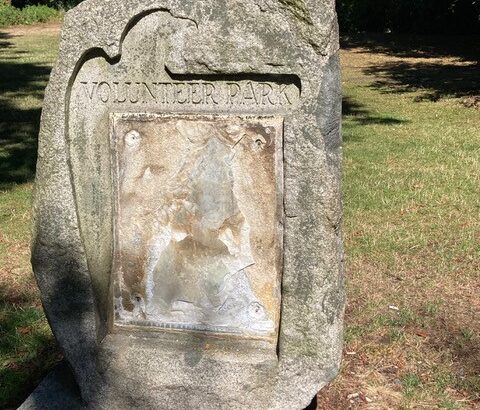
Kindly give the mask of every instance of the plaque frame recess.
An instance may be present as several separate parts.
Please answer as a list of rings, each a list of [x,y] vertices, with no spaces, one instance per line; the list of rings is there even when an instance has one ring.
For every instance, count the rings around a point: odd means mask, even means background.
[[[276,345],[278,339],[281,316],[281,288],[283,268],[284,204],[283,192],[284,188],[283,163],[283,144],[284,132],[283,125],[284,117],[280,115],[262,115],[227,113],[214,114],[198,112],[193,113],[131,112],[110,112],[110,139],[111,149],[113,193],[113,236],[114,240],[113,257],[110,285],[110,314],[108,315],[110,332],[121,331],[140,331],[152,336],[161,331],[174,332],[184,331],[205,333],[214,336],[229,336],[267,340]],[[276,282],[272,284],[275,310],[268,313],[274,313],[272,330],[267,332],[243,331],[226,326],[200,325],[185,325],[169,322],[161,323],[148,320],[121,323],[115,319],[115,278],[120,263],[119,238],[119,213],[121,209],[120,192],[120,173],[118,139],[116,128],[119,121],[153,122],[157,120],[192,120],[212,122],[219,121],[243,121],[247,123],[261,122],[265,123],[265,128],[273,126],[275,129],[273,139],[273,158],[274,170],[272,183],[275,194],[275,220],[276,224],[273,228],[276,234],[275,238],[275,275],[271,278]],[[233,144],[234,149],[243,137]]]

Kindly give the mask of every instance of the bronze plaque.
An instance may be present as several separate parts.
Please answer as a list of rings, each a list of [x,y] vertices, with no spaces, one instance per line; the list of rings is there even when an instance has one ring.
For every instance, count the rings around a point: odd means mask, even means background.
[[[283,119],[276,117],[221,115],[111,114],[111,130],[116,207],[115,218],[115,250],[113,270],[114,326],[143,326],[272,337],[277,334],[280,311],[280,292],[282,261],[283,203],[282,145]]]

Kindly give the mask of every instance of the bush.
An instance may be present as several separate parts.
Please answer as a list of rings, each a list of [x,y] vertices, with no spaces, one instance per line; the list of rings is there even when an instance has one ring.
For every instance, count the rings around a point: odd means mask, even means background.
[[[0,27],[4,26],[20,24],[31,24],[51,21],[60,19],[62,15],[62,12],[44,5],[33,5],[24,7],[23,9],[19,9],[9,4],[7,4],[5,0],[0,0]]]
[[[43,5],[59,10],[67,10],[79,4],[83,0],[11,0],[12,5],[17,8],[23,8],[27,6],[36,5]]]
[[[0,26],[3,26],[16,24],[20,24],[21,19],[20,14],[21,16],[21,11],[12,6],[11,6],[0,0]]]
[[[31,5],[33,6],[28,6],[23,9],[21,13],[22,14],[23,24],[31,24],[39,22],[43,23],[57,19],[59,16],[59,11],[44,5]]]

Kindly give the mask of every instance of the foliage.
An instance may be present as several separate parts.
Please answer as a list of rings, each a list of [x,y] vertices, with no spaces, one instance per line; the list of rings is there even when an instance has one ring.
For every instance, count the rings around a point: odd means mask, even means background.
[[[0,0],[0,27],[19,24],[30,24],[47,22],[60,19],[62,13],[56,9],[43,5],[29,5],[21,9],[17,8],[12,5],[8,4],[4,1]]]
[[[20,16],[21,12],[20,10],[13,7],[12,6],[0,1],[0,26],[4,26],[8,25],[19,24],[21,20]]]
[[[27,24],[42,23],[58,19],[60,15],[58,11],[47,6],[43,5],[32,5],[24,8],[21,12],[22,20],[22,24]]]
[[[431,34],[480,34],[480,0],[337,0],[337,10],[339,17],[340,28],[344,32],[385,32]]]
[[[73,7],[79,4],[83,0],[11,0],[12,5],[17,8],[23,8],[27,6],[34,5],[43,5],[59,10],[68,10]]]

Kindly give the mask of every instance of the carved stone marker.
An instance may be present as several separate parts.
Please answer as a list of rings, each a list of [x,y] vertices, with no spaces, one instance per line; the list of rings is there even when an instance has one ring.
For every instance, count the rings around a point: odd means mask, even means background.
[[[72,370],[85,404],[96,409],[303,409],[338,370],[342,345],[343,296],[340,182],[340,104],[337,26],[333,0],[249,0],[235,1],[87,0],[66,15],[58,61],[47,89],[42,118],[34,209],[35,218],[32,262],[50,324]]]

